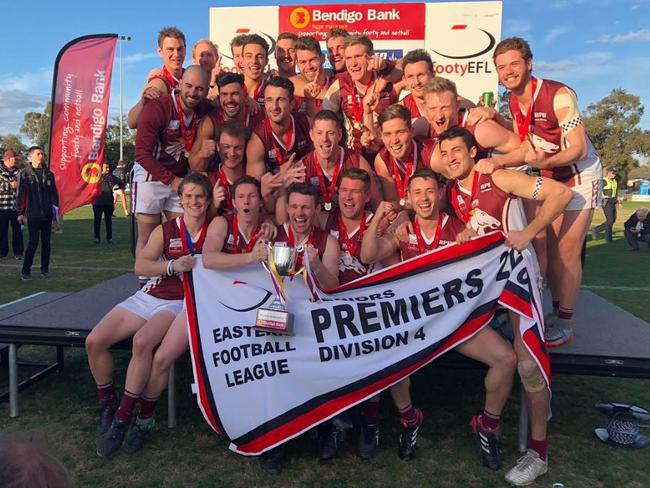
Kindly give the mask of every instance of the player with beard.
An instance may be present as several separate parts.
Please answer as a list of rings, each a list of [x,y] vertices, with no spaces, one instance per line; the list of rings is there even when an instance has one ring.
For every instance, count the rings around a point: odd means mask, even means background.
[[[382,185],[384,199],[391,202],[398,208],[406,206],[406,196],[410,179],[417,169],[427,167],[430,163],[433,147],[433,142],[427,139],[417,140],[413,137],[410,111],[404,105],[394,104],[383,110],[379,116],[378,123],[383,143],[383,147],[375,158],[375,168]]]
[[[365,128],[369,129],[374,123],[369,126],[364,117],[364,99],[373,99],[372,112],[368,115],[374,120],[385,107],[397,101],[393,88],[391,83],[381,77],[393,71],[395,65],[384,60],[386,65],[380,67],[377,63],[377,58],[373,58],[374,48],[371,40],[366,36],[350,36],[345,38],[345,58],[346,72],[339,75],[329,88],[321,105],[322,109],[332,110],[336,113],[343,112],[348,148],[364,151],[361,138]],[[374,154],[366,152],[367,159],[374,158]]]
[[[265,98],[264,94],[266,85],[271,76],[264,72],[268,63],[268,56],[269,46],[266,40],[258,34],[251,34],[246,36],[245,43],[242,48],[243,65],[244,85],[244,93],[263,108],[265,104]]]
[[[97,452],[100,457],[108,458],[117,453],[124,442],[124,451],[129,455],[140,449],[144,436],[153,426],[153,411],[158,397],[142,395],[150,375],[153,351],[160,343],[183,304],[183,290],[180,274],[191,270],[195,263],[194,255],[201,252],[208,228],[206,216],[211,196],[211,185],[204,175],[192,174],[182,180],[178,189],[183,209],[183,215],[167,221],[155,229],[145,246],[136,257],[134,272],[152,277],[143,288],[111,310],[90,333],[86,340],[89,365],[98,389],[101,407],[97,430],[99,440]],[[113,358],[108,349],[113,345],[132,336],[132,355],[127,371],[123,396],[117,409],[116,395],[112,380],[113,374]],[[127,432],[135,407],[140,399],[141,403],[139,416],[127,436]]]
[[[309,137],[309,122],[306,116],[300,113],[292,113],[293,99],[293,84],[287,78],[271,77],[265,89],[265,103],[266,119],[255,127],[246,148],[247,173],[261,181],[263,188],[268,189],[264,194],[265,207],[270,212],[274,212],[277,198],[282,188],[286,188],[292,181],[304,181],[304,165],[296,163],[314,148]]]
[[[477,151],[473,137],[465,128],[453,127],[439,135],[439,145],[447,176],[453,181],[448,187],[448,199],[460,219],[464,221],[480,235],[488,231],[501,230],[506,234],[506,245],[518,251],[527,249],[535,235],[548,226],[560,215],[571,199],[571,192],[565,185],[548,178],[530,176],[521,171],[509,170],[498,170],[490,175],[478,173],[474,160]],[[514,484],[525,485],[532,483],[536,477],[547,472],[547,421],[549,417],[550,395],[546,380],[519,332],[519,320],[516,314],[510,313],[514,334],[514,348],[517,358],[517,368],[527,400],[530,415],[531,437],[528,446],[528,451],[506,475],[506,480]],[[526,225],[522,209],[517,205],[519,198],[531,198],[541,203],[537,217]],[[489,432],[495,431],[482,419],[475,419],[472,426],[480,437],[485,429]],[[536,348],[544,350],[543,338],[537,338]],[[485,460],[492,458],[492,453],[485,453],[481,450]],[[535,279],[532,286],[538,286]]]
[[[294,106],[294,110],[306,112],[313,116],[320,109],[324,96],[334,79],[334,73],[330,70],[323,70],[323,64],[325,59],[321,51],[319,42],[313,36],[305,36],[298,39],[295,44],[296,62],[300,74],[290,77],[295,87]],[[313,106],[308,106],[307,100],[313,99]]]
[[[208,39],[201,39],[196,42],[192,48],[192,64],[201,66],[209,75],[209,82],[210,90],[207,96],[208,99],[212,100],[216,99],[218,94],[217,86],[217,81],[218,77],[221,72],[221,58],[219,54],[218,47]]]
[[[296,261],[296,269],[300,269],[303,265],[305,259],[309,260],[310,269],[320,288],[325,290],[335,288],[339,283],[337,270],[339,262],[339,249],[338,242],[326,231],[316,226],[319,210],[317,189],[307,183],[296,183],[289,186],[287,190],[289,222],[278,227],[275,242],[302,249]],[[284,460],[284,444],[265,452],[262,457],[262,469],[269,474],[277,474],[281,471]]]
[[[188,156],[194,143],[199,119],[211,109],[210,103],[205,100],[208,87],[208,74],[199,66],[191,66],[184,72],[179,89],[172,93],[149,101],[143,108],[136,137],[134,175],[135,211],[138,222],[138,239],[136,247],[136,256],[160,221],[160,213],[164,212],[168,220],[179,216],[182,211],[177,190],[180,183],[188,168]]]
[[[166,27],[159,32],[158,37],[158,47],[157,51],[163,60],[163,66],[161,71],[154,70],[148,79],[143,90],[141,97],[137,104],[129,111],[127,118],[127,124],[132,129],[137,128],[140,114],[147,101],[157,98],[163,95],[169,94],[175,89],[179,87],[179,83],[183,73],[183,64],[185,59],[186,49],[186,42],[184,34],[178,29],[174,27]]]
[[[293,77],[296,73],[296,53],[295,44],[298,40],[298,36],[296,34],[288,32],[283,32],[278,35],[276,42],[275,55],[278,71],[278,75],[287,78]]]
[[[381,192],[377,185],[371,166],[359,152],[345,148],[340,145],[342,134],[340,118],[333,111],[323,110],[316,115],[310,134],[314,149],[301,160],[305,167],[305,180],[313,186],[320,189],[320,204],[322,217],[327,218],[327,214],[337,206],[338,199],[336,195],[342,173],[351,168],[359,168],[364,170],[371,176],[370,180],[371,202],[374,207],[381,201]]]
[[[501,41],[495,49],[493,57],[500,83],[512,92],[509,107],[514,120],[513,126],[522,142],[527,141],[532,146],[526,158],[526,163],[531,167],[541,170],[541,174],[563,183],[571,190],[573,197],[563,214],[546,231],[546,246],[541,243],[535,248],[548,254],[547,277],[553,300],[554,316],[547,322],[546,337],[548,346],[554,347],[573,341],[573,312],[582,279],[581,252],[584,239],[592,218],[594,209],[600,204],[602,171],[602,165],[588,137],[578,108],[576,94],[572,89],[560,82],[536,78],[532,75],[533,57],[529,44],[523,39],[515,37]]]
[[[206,172],[210,162],[217,150],[217,144],[219,128],[223,123],[232,121],[244,126],[250,131],[263,120],[263,112],[252,113],[246,103],[247,98],[243,90],[243,76],[236,73],[224,72],[217,79],[219,106],[203,117],[200,122],[195,143],[190,154],[189,161],[191,169],[201,172]]]
[[[385,218],[395,217],[398,208],[393,203],[385,201],[380,204],[371,224],[364,235],[361,250],[361,260],[365,263],[373,263],[391,256],[399,252],[402,260],[410,259],[444,246],[467,240],[470,235],[461,221],[440,211],[439,206],[443,191],[440,176],[427,168],[416,170],[409,182],[408,191],[409,203],[415,214],[411,222],[413,229],[404,243],[390,231],[380,238],[377,233],[379,223]],[[496,435],[501,413],[508,398],[516,365],[516,357],[509,345],[491,327],[484,327],[481,331],[455,349],[462,354],[482,362],[489,368],[485,378],[486,394],[484,412],[478,417],[484,442],[483,462],[492,469],[499,469],[501,464]],[[422,422],[422,416],[419,412],[417,424],[410,424],[402,417],[403,430],[400,439],[400,451],[415,456],[418,429]],[[395,402],[401,412],[410,405],[410,395],[406,378],[402,391],[398,393],[391,391]]]
[[[503,154],[508,153],[512,160],[508,165],[515,163],[522,164],[525,153],[519,140],[513,132],[506,129],[493,120],[480,118],[475,122],[469,111],[460,106],[455,82],[444,78],[436,77],[429,80],[423,88],[427,120],[430,125],[430,136],[436,142],[439,135],[452,127],[459,126],[468,130],[476,140],[477,150],[476,161],[488,158],[493,150]],[[445,175],[445,169],[441,160],[440,149],[437,144],[431,157],[431,168],[435,171]]]
[[[288,159],[290,154],[295,154],[294,160],[298,161],[313,149],[309,134],[309,121],[305,115],[298,113],[292,114],[293,96],[293,85],[289,79],[278,77],[272,77],[267,84],[264,93],[266,119],[255,127],[247,148],[248,174],[260,179],[264,173],[269,172],[276,174]]]
[[[203,264],[208,269],[225,269],[260,262],[268,257],[266,242],[273,237],[276,228],[268,223],[261,223],[260,213],[261,203],[259,182],[253,178],[243,176],[233,184],[232,203],[236,212],[225,217],[215,217],[208,227],[202,254]],[[149,403],[146,412],[141,411],[132,430],[136,442],[131,443],[134,452],[141,448],[146,434],[151,430],[136,427],[152,423],[156,402],[167,386],[169,370],[178,358],[187,351],[189,344],[186,310],[182,310],[171,324],[154,355],[150,374],[142,395]]]
[[[231,53],[233,62],[235,66],[235,72],[243,75],[243,70],[244,64],[242,51],[243,47],[246,43],[248,35],[246,34],[241,34],[236,36],[231,40],[230,45]]]

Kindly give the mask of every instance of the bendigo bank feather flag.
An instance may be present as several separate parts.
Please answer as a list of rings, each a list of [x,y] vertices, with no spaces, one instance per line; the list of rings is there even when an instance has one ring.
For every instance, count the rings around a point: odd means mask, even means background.
[[[91,202],[101,189],[101,166],[104,154],[111,79],[115,49],[118,38],[117,34],[97,34],[80,37],[71,41],[60,50],[55,63],[53,86],[50,155],[50,166],[55,175],[60,199],[60,210],[62,214]]]

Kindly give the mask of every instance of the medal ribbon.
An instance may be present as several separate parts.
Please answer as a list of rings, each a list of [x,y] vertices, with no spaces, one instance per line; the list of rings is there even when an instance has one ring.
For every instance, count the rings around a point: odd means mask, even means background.
[[[182,139],[183,139],[185,150],[189,152],[191,150],[197,131],[198,124],[197,123],[196,111],[192,113],[192,118],[189,127],[189,135],[188,132],[188,128],[185,124],[185,116],[182,107],[179,93],[176,93],[176,97],[177,109],[179,118],[180,130]]]
[[[313,226],[312,226],[308,235],[307,241],[303,245],[303,252],[297,257],[296,262],[296,267],[301,268],[304,264],[304,250],[305,246],[309,245],[313,245],[314,235],[314,230]],[[288,228],[287,237],[288,235],[288,245],[291,247],[296,247],[295,237],[293,231],[291,224],[287,224]]]
[[[358,122],[361,122],[363,118],[363,98],[372,88],[376,80],[374,76],[368,86],[367,84],[365,95],[363,97],[357,90],[356,83],[352,80],[353,88],[353,93],[351,97],[352,101],[352,110],[354,119]],[[357,96],[359,99],[359,103],[357,103]]]
[[[416,217],[413,224],[418,244],[419,251],[421,254],[427,251],[423,236],[421,230],[418,218]],[[433,240],[430,249],[437,249],[439,243],[441,231],[442,229],[443,215],[439,214],[435,232]]]
[[[522,115],[518,99],[514,94],[511,95],[515,109],[514,117],[518,128],[518,133],[520,141],[523,142],[529,133],[532,119],[534,100],[537,84],[537,78],[531,77],[532,90],[531,97],[531,101],[527,112],[524,119]]]
[[[352,243],[345,226],[341,214],[339,214],[338,222],[339,234],[342,238],[349,254],[353,257],[355,256],[358,250],[362,240],[366,227],[366,213],[365,208],[362,213],[358,233],[358,239],[356,244],[352,244]]]
[[[410,178],[417,163],[417,146],[415,141],[412,141],[411,151],[405,169],[405,175],[403,181],[402,179],[397,161],[391,155],[392,162],[392,166],[396,188],[401,202],[405,197],[406,191],[407,191]]]
[[[179,80],[170,73],[166,67],[167,66],[163,66],[162,71],[164,77],[168,83],[171,87],[173,89],[177,88],[179,85]]]
[[[339,148],[340,153],[339,162],[335,167],[333,172],[332,179],[329,186],[329,192],[326,186],[324,173],[317,157],[316,150],[313,154],[313,163],[318,176],[320,189],[326,203],[331,205],[333,196],[336,190],[339,174],[343,164],[344,150],[343,148]]]
[[[228,210],[233,210],[233,206],[231,197],[230,192],[230,184],[223,169],[224,168],[220,168],[218,173],[219,179],[221,184],[224,189],[226,206]],[[235,218],[236,220],[236,215]]]
[[[207,234],[208,224],[207,219],[203,224],[202,228],[200,232],[199,237],[196,243],[194,243],[188,229],[185,227],[184,219],[180,216],[180,230],[183,253],[185,255],[195,255],[195,249],[201,250]]]
[[[257,102],[258,97],[260,92],[264,86],[267,80],[266,77],[263,77],[262,80],[253,93],[252,99]],[[243,87],[244,93],[245,93],[247,97],[249,94],[247,86],[244,83]]]
[[[244,249],[243,253],[250,253],[253,249],[257,240],[257,238],[261,228],[261,224],[259,222]],[[232,222],[234,241],[234,246],[237,251],[239,248],[240,231],[239,230],[237,214],[234,214]]]
[[[281,152],[281,149],[276,140],[276,137],[272,130],[271,126],[270,119],[265,119],[265,123],[267,132],[273,144],[274,150],[279,166],[282,166],[286,161],[289,151],[293,146],[293,137],[295,126],[295,122],[292,115],[290,118],[290,125],[286,135],[287,136],[285,145],[285,149],[284,156]]]
[[[455,210],[458,217],[465,223],[469,222],[471,217],[470,213],[471,209],[468,209],[463,197],[459,193],[458,188],[459,184],[457,181],[451,188],[451,202]],[[474,174],[470,196],[470,205],[473,200],[477,190],[479,175],[477,171]]]

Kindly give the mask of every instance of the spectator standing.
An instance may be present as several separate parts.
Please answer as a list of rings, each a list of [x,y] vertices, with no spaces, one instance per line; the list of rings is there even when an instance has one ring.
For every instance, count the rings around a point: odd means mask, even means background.
[[[53,217],[57,217],[59,201],[54,174],[47,167],[44,163],[45,156],[43,149],[39,146],[33,146],[27,151],[30,162],[19,172],[17,190],[18,221],[22,223],[27,222],[29,239],[23,262],[22,273],[23,281],[31,280],[31,268],[36,250],[38,246],[39,238],[41,242],[41,273],[44,277],[49,274],[50,242]]]
[[[18,171],[17,160],[19,157],[13,150],[9,150],[4,153],[4,161],[0,168],[0,259],[8,255],[8,232],[10,223],[12,230],[12,248],[15,258],[19,260],[22,258],[24,248],[22,230],[17,218],[16,195]]]
[[[613,230],[613,226],[617,217],[617,202],[618,204],[617,194],[618,184],[616,178],[616,174],[613,169],[608,169],[605,178],[603,179],[602,198],[602,206],[606,221],[592,229],[592,236],[593,240],[598,239],[598,233],[605,231],[605,240],[610,243],[613,242],[612,234]]]
[[[110,167],[108,163],[102,163],[101,187],[101,191],[92,204],[94,217],[94,239],[96,244],[100,244],[100,231],[102,216],[104,216],[106,231],[106,239],[109,244],[112,242],[112,217],[115,209],[113,201],[113,188],[116,186],[123,190],[124,184],[116,177],[110,173]]]
[[[117,166],[112,173],[113,176],[118,180],[119,180],[120,184],[115,184],[112,189],[113,191],[113,207],[119,198],[120,198],[123,209],[125,216],[129,216],[129,211],[126,202],[125,190],[127,182],[127,166],[125,161],[121,160],[117,162]]]
[[[642,208],[637,209],[624,224],[624,233],[626,240],[630,246],[632,251],[639,251],[639,241],[646,242],[650,248],[650,224],[647,219],[649,211],[648,208],[640,207]]]

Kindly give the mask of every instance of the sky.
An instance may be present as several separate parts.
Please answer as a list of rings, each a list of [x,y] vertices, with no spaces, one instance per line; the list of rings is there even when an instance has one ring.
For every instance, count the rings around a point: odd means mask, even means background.
[[[116,33],[130,36],[132,41],[122,43],[124,101],[125,113],[138,99],[149,70],[162,64],[156,53],[157,32],[164,26],[173,25],[184,31],[189,47],[200,38],[208,37],[209,23],[209,8],[217,6],[272,5],[279,3],[257,0],[194,0],[183,5],[178,1],[160,0],[156,2],[113,0],[109,3],[74,0],[59,2],[43,1],[21,2],[0,0],[4,37],[0,58],[0,135],[18,132],[26,111],[41,111],[51,96],[53,64],[59,49],[69,41],[79,36],[95,33]],[[642,128],[650,130],[650,14],[650,0],[503,0],[502,38],[515,35],[524,37],[530,42],[534,55],[534,72],[543,78],[555,79],[571,85],[578,94],[581,109],[604,98],[615,88],[622,88],[641,98],[641,103],[649,109],[641,122]],[[110,110],[112,117],[119,115],[118,62],[114,67]],[[283,0],[281,4],[347,3],[339,1],[325,0],[300,1]],[[185,64],[190,62],[189,48]]]

